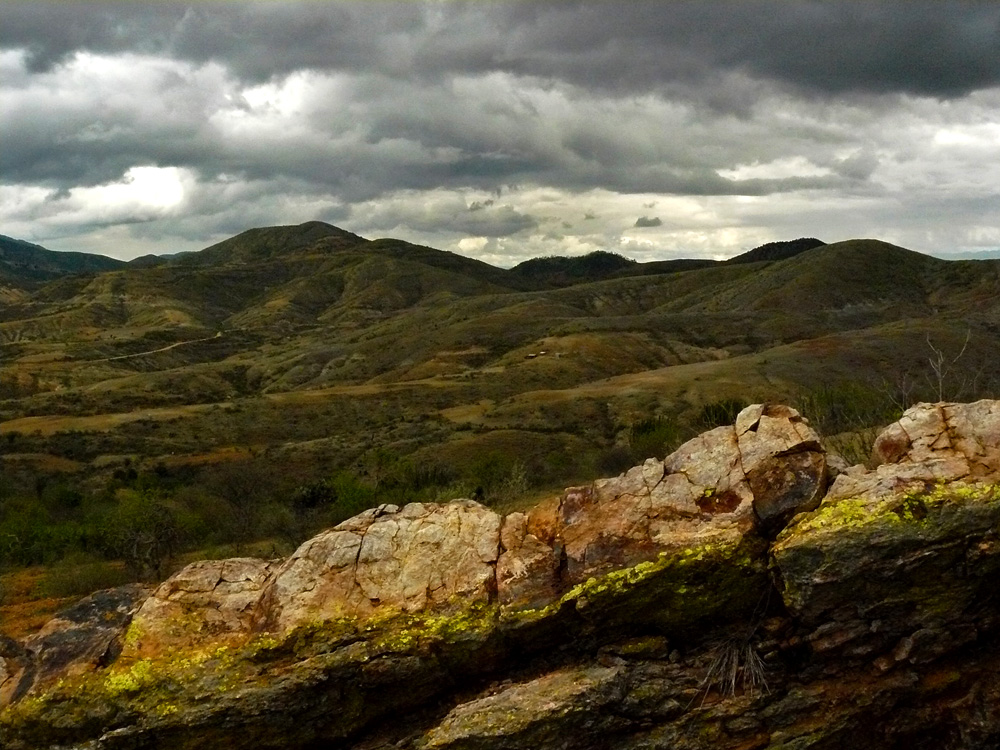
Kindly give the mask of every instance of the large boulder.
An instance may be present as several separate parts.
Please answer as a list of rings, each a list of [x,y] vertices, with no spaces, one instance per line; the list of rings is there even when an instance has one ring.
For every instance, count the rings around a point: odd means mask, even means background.
[[[195,647],[209,642],[219,643],[229,638],[244,640],[252,628],[252,619],[265,587],[271,580],[277,562],[248,558],[236,558],[224,560],[201,561],[190,564],[161,584],[136,612],[129,627],[123,652],[124,658],[139,658],[178,649]]]
[[[290,558],[278,567],[264,595],[257,617],[259,629],[283,632],[301,624],[340,618],[354,619],[370,617],[378,610],[414,612],[459,602],[464,606],[492,600],[496,595],[495,568],[499,553],[501,517],[475,501],[463,500],[446,504],[414,503],[402,508],[388,504],[365,512],[305,542]]]
[[[816,507],[826,487],[826,461],[818,436],[794,409],[777,405],[753,405],[741,411],[734,425],[713,429],[687,442],[664,460],[650,459],[617,477],[567,490],[556,507],[545,505],[524,515],[514,514],[506,519],[498,568],[499,600],[510,606],[535,607],[589,578],[658,559],[661,554],[672,554],[685,549],[739,545],[748,533],[771,534],[796,513]]]

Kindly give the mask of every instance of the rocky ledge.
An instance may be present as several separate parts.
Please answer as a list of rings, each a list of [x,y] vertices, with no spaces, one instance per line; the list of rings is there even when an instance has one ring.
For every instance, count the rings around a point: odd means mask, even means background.
[[[573,488],[528,512],[501,516],[471,500],[374,508],[307,541],[287,560],[238,559],[193,563],[152,591],[136,585],[92,595],[23,643],[0,639],[0,747],[12,750],[109,750],[227,748],[471,750],[541,749],[976,748],[1000,747],[1000,598],[1000,401],[970,404],[919,404],[880,435],[870,468],[829,462],[819,437],[792,408],[773,405],[748,406],[732,425],[706,432],[663,460],[651,459],[620,476]]]

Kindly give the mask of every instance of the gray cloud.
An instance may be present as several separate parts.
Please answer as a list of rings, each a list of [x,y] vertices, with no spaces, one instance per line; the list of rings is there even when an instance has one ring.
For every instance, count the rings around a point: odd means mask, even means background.
[[[633,226],[637,228],[649,228],[662,226],[663,221],[658,217],[652,217],[642,216],[636,220]]]
[[[460,235],[489,239],[482,252],[517,262],[521,254],[628,248],[640,254],[736,252],[746,243],[804,235],[833,236],[849,217],[863,233],[900,236],[918,248],[940,243],[970,251],[1000,243],[996,222],[995,114],[1000,106],[1000,4],[953,1],[846,2],[735,0],[623,3],[592,1],[482,3],[478,2],[32,2],[16,0],[0,4],[0,223],[38,239],[122,226],[116,240],[192,243],[255,225],[319,218],[356,223],[346,228],[365,233],[394,232],[457,249]],[[670,227],[634,215],[635,205],[670,213]],[[157,181],[184,196],[173,203],[157,193]],[[931,228],[928,219],[965,228],[950,235]],[[129,182],[139,167],[147,182]]]
[[[477,1],[423,4],[406,2],[310,2],[144,3],[26,2],[6,3],[0,28],[0,46],[26,48],[32,71],[47,70],[77,50],[116,53],[134,51],[168,55],[197,62],[218,61],[245,80],[261,81],[299,69],[381,72],[396,76],[429,77],[496,71],[541,76],[619,91],[646,91],[677,83],[698,84],[714,79],[720,71],[739,71],[821,92],[899,92],[950,97],[1000,81],[1000,7],[994,4],[944,0],[854,2],[755,0],[609,4],[600,0],[551,3],[482,3]]]

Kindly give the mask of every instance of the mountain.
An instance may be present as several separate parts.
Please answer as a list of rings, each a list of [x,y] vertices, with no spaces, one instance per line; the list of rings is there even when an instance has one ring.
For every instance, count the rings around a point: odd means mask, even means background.
[[[562,257],[556,256],[531,259],[518,264],[509,270],[509,275],[517,279],[524,288],[556,288],[603,279],[624,272],[628,272],[640,264],[619,254],[603,251],[597,251],[583,256],[573,257]]]
[[[507,270],[445,251],[392,239],[369,240],[319,221],[297,226],[254,229],[196,253],[126,264],[96,275],[69,274],[25,289],[0,279],[0,433],[6,454],[25,457],[24,482],[40,467],[69,466],[96,483],[124,461],[171,467],[207,467],[244,448],[290,482],[304,483],[322,473],[363,465],[376,449],[407,457],[413,467],[442,466],[442,476],[490,474],[480,464],[497,456],[532,467],[533,475],[555,483],[619,465],[617,456],[655,450],[746,400],[792,401],[835,434],[886,418],[901,401],[987,395],[1000,385],[1000,261],[945,261],[869,238],[822,245],[806,240],[755,249],[736,262],[685,260],[639,263],[608,253],[569,259],[538,259]]]
[[[299,251],[313,248],[322,242],[322,249],[326,251],[345,248],[365,242],[363,238],[323,222],[314,221],[295,226],[280,226],[250,229],[196,253],[190,253],[174,257],[170,263],[187,266],[222,265],[235,265],[277,259]]]
[[[35,285],[39,282],[47,281],[71,274],[90,273],[98,273],[117,269],[126,265],[124,262],[96,254],[73,252],[56,252],[35,244],[5,236],[0,234],[0,283]]]
[[[761,261],[771,261],[787,259],[806,251],[827,244],[815,238],[800,238],[795,240],[774,242],[770,242],[729,259],[724,262],[733,263],[753,263]]]

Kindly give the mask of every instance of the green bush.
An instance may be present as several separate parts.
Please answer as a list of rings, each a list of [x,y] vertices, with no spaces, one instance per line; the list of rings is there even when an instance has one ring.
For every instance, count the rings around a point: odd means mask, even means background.
[[[651,457],[662,459],[678,447],[683,440],[683,431],[674,419],[666,417],[658,417],[642,420],[632,424],[628,432],[628,446],[631,453],[631,465],[635,465]]]
[[[852,432],[886,425],[898,419],[902,413],[902,407],[887,388],[876,387],[853,381],[848,381],[832,385],[818,387],[804,393],[796,399],[795,405],[800,412],[809,419],[812,425],[821,435],[831,436],[844,432]]]
[[[61,598],[65,597],[86,595],[93,592],[126,584],[134,580],[127,569],[113,562],[92,560],[75,555],[69,555],[51,569],[40,585],[41,592],[46,596]]]
[[[179,549],[182,536],[177,514],[161,497],[151,493],[132,490],[122,490],[118,492],[117,505],[104,520],[102,535],[106,552],[124,562],[131,575],[140,580],[156,580],[162,578],[169,560]]]
[[[466,480],[472,488],[472,498],[492,507],[501,507],[514,501],[526,493],[530,488],[526,466],[520,460],[500,452],[494,451],[476,460],[466,472]]]

